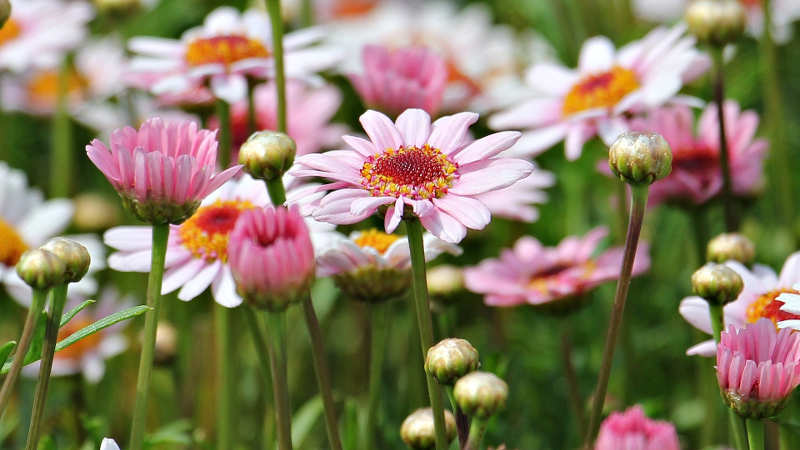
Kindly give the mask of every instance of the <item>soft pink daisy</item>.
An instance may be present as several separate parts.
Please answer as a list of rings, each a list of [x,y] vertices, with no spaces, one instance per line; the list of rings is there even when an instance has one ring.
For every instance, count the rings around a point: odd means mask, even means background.
[[[216,174],[217,141],[215,132],[199,129],[196,123],[191,121],[165,123],[161,118],[153,118],[146,121],[138,130],[128,127],[116,130],[111,134],[110,149],[102,142],[96,139],[86,146],[88,156],[119,193],[127,207],[142,220],[153,223],[179,223],[193,213],[202,199],[240,171],[241,166],[235,166]]]
[[[194,299],[210,286],[215,301],[226,307],[235,307],[242,303],[241,297],[237,294],[228,262],[228,248],[229,236],[241,214],[245,211],[263,207],[271,204],[263,182],[252,178],[248,175],[242,175],[239,179],[230,181],[205,198],[198,210],[181,225],[171,225],[166,256],[166,270],[162,284],[162,295],[179,289],[178,298],[187,301]],[[151,252],[151,226],[121,226],[109,230],[104,234],[105,243],[119,251],[109,256],[109,267],[119,271],[149,272],[150,268]],[[316,185],[301,185],[286,175],[288,204],[296,204],[313,201],[323,194],[313,194]],[[309,226],[315,237],[324,237],[325,232],[332,231],[333,226],[308,219]]]
[[[558,306],[557,300],[568,298],[574,298],[607,281],[616,279],[619,275],[623,257],[623,247],[611,248],[595,256],[598,246],[608,233],[607,229],[600,227],[592,230],[584,237],[567,237],[557,247],[546,247],[534,238],[525,236],[516,241],[513,248],[502,250],[500,257],[485,260],[477,266],[465,269],[465,285],[469,290],[484,295],[486,305],[507,307],[528,304],[538,306]],[[641,244],[634,259],[633,274],[637,275],[646,271],[650,265],[648,245]]]
[[[773,323],[766,319],[761,319],[740,329],[730,325],[727,330],[722,332],[716,354],[717,379],[724,398],[729,406],[745,417],[757,418],[770,417],[781,409],[792,392],[800,383],[800,335],[787,329],[777,331]]]
[[[555,185],[555,177],[552,173],[536,167],[530,175],[508,187],[478,195],[478,199],[486,205],[492,215],[508,219],[526,222],[535,222],[539,216],[539,211],[531,205],[545,203],[548,197],[543,189]]]
[[[519,132],[502,132],[493,134],[468,144],[468,127],[478,119],[478,114],[466,112],[440,118],[432,124],[429,116],[424,110],[410,109],[400,114],[395,123],[381,113],[369,110],[359,118],[370,140],[349,136],[343,138],[352,148],[299,157],[290,173],[302,177],[324,177],[335,181],[324,188],[332,191],[322,199],[314,215],[319,220],[339,224],[359,223],[386,205],[384,227],[389,234],[397,228],[406,208],[420,219],[423,226],[434,235],[448,242],[457,243],[465,237],[467,228],[482,229],[490,222],[490,210],[477,198],[480,194],[507,187],[529,175],[534,166],[525,160],[497,157],[499,153],[513,145],[519,136]]]
[[[183,92],[207,82],[215,96],[230,103],[235,103],[246,98],[248,76],[262,79],[271,78],[274,73],[274,62],[272,56],[271,29],[269,19],[263,11],[251,10],[241,13],[231,7],[220,7],[210,13],[206,18],[203,25],[186,31],[180,40],[149,37],[137,37],[130,41],[130,49],[139,55],[132,62],[131,68],[133,72],[156,75],[149,89],[156,94]],[[303,29],[284,36],[285,65],[287,77],[301,77],[329,67],[339,59],[339,52],[331,47],[310,46],[324,37],[320,29]]]
[[[606,418],[601,425],[595,445],[595,450],[680,450],[680,445],[674,425],[668,422],[652,420],[647,417],[639,405],[635,405],[624,412],[615,412]]]
[[[800,293],[792,287],[800,281],[800,251],[789,256],[785,262],[779,276],[769,267],[756,264],[751,270],[735,260],[724,263],[739,274],[743,281],[743,290],[735,301],[724,305],[724,327],[733,326],[740,329],[748,323],[753,323],[762,318],[770,319],[774,323],[785,320],[800,319],[800,316],[781,310],[784,302],[778,297],[785,293]],[[680,303],[679,311],[685,320],[698,329],[710,335],[712,331],[707,301],[697,296],[685,297]],[[688,355],[699,355],[709,357],[715,354],[715,344],[712,338],[686,350]]]
[[[588,39],[581,49],[578,68],[572,69],[549,63],[543,63],[532,66],[527,73],[527,83],[540,94],[491,117],[488,125],[495,129],[523,128],[528,129],[514,148],[515,153],[532,155],[537,154],[564,140],[567,159],[574,160],[580,156],[584,142],[599,134],[609,146],[621,132],[629,129],[624,115],[653,108],[675,99],[684,83],[702,74],[708,68],[708,60],[693,47],[695,39],[685,36],[685,26],[679,25],[670,29],[657,28],[641,39],[616,50],[610,39],[601,36]]]
[[[395,49],[373,45],[368,45],[363,48],[363,58],[364,74],[351,74],[350,79],[367,106],[393,116],[397,115],[409,108],[420,108],[432,115],[436,114],[442,101],[448,76],[448,70],[444,60],[432,51],[422,47],[414,47]]]

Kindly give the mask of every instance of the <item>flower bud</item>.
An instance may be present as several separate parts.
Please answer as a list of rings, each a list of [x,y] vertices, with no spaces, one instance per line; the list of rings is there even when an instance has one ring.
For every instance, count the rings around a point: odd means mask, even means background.
[[[743,34],[746,24],[746,14],[743,7],[738,0],[694,0],[687,8],[685,16],[689,32],[695,36],[699,41],[720,47],[732,42],[737,39]]]
[[[715,305],[723,305],[736,299],[743,288],[743,282],[740,276],[732,269],[722,264],[708,263],[693,273],[691,279],[692,287],[695,294],[705,299]]]
[[[430,295],[445,297],[449,296],[463,290],[464,284],[463,270],[458,267],[450,265],[438,265],[427,270],[427,284]]]
[[[755,258],[755,247],[751,240],[739,233],[724,233],[717,236],[710,241],[707,246],[707,259],[710,261],[720,263],[730,260],[734,260],[746,265],[751,264]]]
[[[239,149],[239,163],[243,165],[245,171],[255,178],[269,181],[279,178],[293,163],[296,152],[296,145],[293,139],[284,133],[264,130],[253,133]]]
[[[466,415],[486,419],[504,407],[508,394],[508,386],[504,381],[492,373],[479,371],[474,371],[462,377],[456,382],[453,393],[456,401],[460,408]]]
[[[17,273],[24,282],[35,289],[48,289],[65,281],[65,263],[57,256],[47,250],[39,249],[35,249],[24,252],[16,266]]]
[[[11,15],[11,5],[9,0],[0,0],[0,27],[1,29]]]
[[[48,251],[57,256],[64,264],[64,278],[66,282],[75,282],[80,281],[87,272],[91,261],[91,257],[86,247],[72,240],[64,238],[57,237],[52,239],[39,248]]]
[[[402,424],[401,429],[401,438],[409,447],[415,450],[427,450],[435,448],[435,433],[433,412],[431,408],[423,408],[415,411],[406,418]],[[454,438],[456,433],[456,425],[455,418],[449,410],[444,410],[445,421],[446,437],[449,444]]]
[[[434,345],[428,350],[424,367],[427,373],[436,378],[440,384],[449,385],[453,384],[457,379],[473,371],[477,370],[480,365],[479,354],[477,350],[466,340],[458,338],[447,338]]]
[[[162,321],[158,323],[156,333],[155,350],[154,359],[157,364],[165,365],[170,363],[174,358],[177,352],[177,332],[173,325]]]
[[[86,193],[77,195],[74,199],[75,213],[73,217],[73,221],[76,227],[82,230],[96,231],[106,229],[117,225],[120,221],[120,211],[117,202],[113,202],[104,196],[96,193]]]
[[[626,183],[634,185],[650,184],[667,176],[671,172],[672,152],[667,142],[660,134],[653,133],[626,132],[621,134],[609,149],[609,166],[613,173]]]

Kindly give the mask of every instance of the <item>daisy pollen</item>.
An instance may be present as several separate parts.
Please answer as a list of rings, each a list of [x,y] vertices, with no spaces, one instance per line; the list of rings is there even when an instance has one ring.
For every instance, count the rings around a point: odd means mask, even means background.
[[[185,58],[188,65],[197,66],[209,64],[222,64],[227,67],[236,62],[251,58],[266,58],[270,56],[269,50],[258,40],[242,35],[232,34],[202,38],[195,38],[187,44]]]
[[[0,246],[0,263],[8,267],[12,267],[16,265],[21,255],[28,249],[28,245],[24,241],[17,231],[9,224],[0,218],[0,242],[3,242]]]
[[[179,226],[178,233],[184,246],[194,257],[203,259],[210,263],[217,259],[227,263],[227,249],[229,236],[242,212],[256,208],[251,202],[244,200],[224,200],[218,199],[212,204],[200,207],[195,214]]]
[[[579,80],[566,94],[562,108],[565,115],[569,115],[597,108],[612,108],[630,93],[635,91],[639,86],[636,74],[631,70],[617,65],[607,71],[588,75]]]
[[[800,294],[799,290],[788,288],[782,288],[770,291],[758,297],[754,302],[747,306],[746,313],[746,319],[748,323],[755,323],[761,318],[765,318],[770,320],[777,326],[778,322],[789,320],[796,320],[800,319],[800,315],[793,314],[782,309],[784,303],[779,297],[783,294]]]
[[[440,198],[447,193],[447,189],[452,186],[458,166],[439,150],[426,144],[421,147],[401,147],[397,150],[389,148],[382,154],[369,156],[362,166],[361,174],[363,178],[362,185],[376,196],[387,195],[397,197],[404,195],[417,200],[423,199]]]
[[[353,240],[355,244],[362,248],[368,247],[374,249],[381,254],[385,254],[389,247],[401,237],[393,234],[388,234],[375,229],[370,229],[361,233],[356,237]]]

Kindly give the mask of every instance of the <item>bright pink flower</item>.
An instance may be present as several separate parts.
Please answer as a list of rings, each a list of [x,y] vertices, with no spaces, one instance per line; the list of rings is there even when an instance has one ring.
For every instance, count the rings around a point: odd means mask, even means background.
[[[217,148],[216,133],[198,128],[196,123],[189,121],[165,123],[161,118],[153,118],[146,121],[138,131],[129,126],[112,132],[110,149],[98,139],[93,140],[86,148],[88,156],[119,193],[127,207],[142,220],[152,223],[180,223],[194,212],[203,198],[239,172],[240,166],[232,167],[220,173],[216,173],[216,160]]]
[[[496,156],[516,142],[519,132],[499,132],[469,143],[468,127],[479,118],[476,113],[466,112],[440,118],[432,124],[428,113],[419,109],[409,109],[402,113],[394,124],[386,115],[370,110],[361,116],[360,121],[371,141],[349,135],[342,138],[353,148],[303,156],[297,159],[290,173],[299,177],[323,177],[336,181],[323,187],[331,192],[322,199],[314,215],[318,220],[339,224],[352,224],[364,220],[383,206],[387,206],[384,225],[389,234],[396,229],[407,207],[431,233],[447,242],[458,243],[466,234],[466,228],[481,229],[489,223],[491,216],[489,209],[477,198],[480,194],[507,187],[529,175],[534,167],[529,161]]]
[[[228,255],[231,271],[237,286],[237,292],[248,302],[256,306],[276,311],[285,309],[288,304],[301,298],[306,292],[314,276],[314,252],[308,228],[296,207],[292,206],[288,209],[284,207],[270,207],[245,211],[241,215],[230,235],[228,247]]]
[[[609,249],[597,256],[593,256],[601,242],[607,234],[607,229],[600,227],[592,230],[584,237],[567,237],[556,247],[544,247],[538,240],[527,236],[519,239],[512,249],[504,249],[499,258],[486,259],[477,266],[465,269],[465,285],[471,291],[485,295],[485,304],[492,306],[515,306],[525,304],[550,307],[557,307],[556,300],[567,298],[575,298],[600,284],[618,278],[622,264],[623,248],[617,247]],[[649,268],[650,263],[648,245],[640,244],[634,261],[633,274],[641,274]]]
[[[367,45],[363,49],[364,75],[353,74],[350,78],[355,88],[368,106],[394,116],[409,108],[420,108],[432,115],[436,114],[442,101],[448,77],[448,71],[445,61],[434,52],[422,47],[414,47],[391,50],[385,46]]]
[[[727,331],[722,332],[717,350],[717,378],[724,397],[729,406],[742,416],[756,418],[769,417],[777,413],[784,405],[790,394],[800,383],[800,335],[788,329],[776,330],[774,323],[766,319],[760,320],[741,329],[730,326]]]
[[[680,450],[680,445],[675,428],[670,422],[651,420],[645,415],[640,406],[636,405],[621,413],[617,412],[613,413],[602,423],[595,445],[595,450]]]
[[[552,173],[536,167],[530,175],[508,187],[479,195],[478,199],[485,204],[493,215],[513,220],[527,222],[535,222],[539,217],[539,210],[532,205],[545,203],[549,197],[542,189],[555,185],[555,177]]]

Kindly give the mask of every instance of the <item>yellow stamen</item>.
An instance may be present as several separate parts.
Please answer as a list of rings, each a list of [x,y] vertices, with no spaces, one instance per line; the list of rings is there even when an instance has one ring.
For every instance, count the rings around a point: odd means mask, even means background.
[[[562,109],[564,114],[568,115],[595,108],[612,108],[627,95],[637,89],[639,85],[636,75],[633,71],[615,65],[610,71],[589,75],[584,77],[573,86],[565,97]]]
[[[218,200],[212,204],[201,207],[190,218],[180,225],[179,232],[181,244],[191,252],[194,257],[204,259],[210,263],[217,259],[227,263],[227,247],[230,233],[233,229],[239,216],[243,211],[255,208],[249,201],[233,200],[227,201]]]
[[[17,38],[22,32],[22,29],[18,23],[14,20],[10,18],[0,29],[0,45],[2,45]]]
[[[1,219],[0,220],[0,263],[8,267],[12,267],[16,265],[20,257],[28,248],[26,244],[13,226]]]
[[[207,38],[198,38],[191,41],[187,47],[185,57],[187,63],[194,66],[208,64],[222,64],[228,66],[238,61],[251,58],[265,58],[270,56],[270,52],[264,46],[260,41],[241,35],[226,35]]]
[[[382,232],[375,229],[370,229],[362,232],[354,241],[360,248],[369,247],[374,249],[383,255],[393,243],[399,239],[399,236]]]

